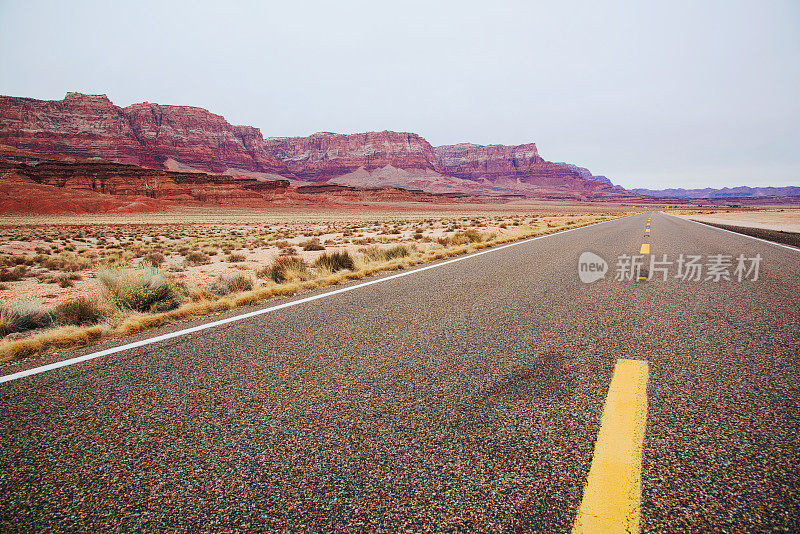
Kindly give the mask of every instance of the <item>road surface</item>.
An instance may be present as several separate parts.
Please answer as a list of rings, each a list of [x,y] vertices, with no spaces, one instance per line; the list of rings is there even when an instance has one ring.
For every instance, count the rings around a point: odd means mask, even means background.
[[[583,495],[614,367],[619,358],[648,362],[646,427],[641,464],[641,527],[644,532],[793,531],[800,529],[800,253],[660,213],[646,213],[546,237],[299,305],[0,384],[0,528],[4,531],[159,531],[163,532],[308,531],[326,532],[469,531],[564,532],[572,529]],[[658,260],[700,254],[704,262],[716,254],[732,255],[731,280],[685,280],[657,272],[647,281],[648,267],[632,280],[615,280],[620,256],[637,256],[645,243]],[[589,250],[609,262],[605,278],[586,284],[578,279],[578,257]],[[757,280],[733,275],[738,255],[761,258]]]

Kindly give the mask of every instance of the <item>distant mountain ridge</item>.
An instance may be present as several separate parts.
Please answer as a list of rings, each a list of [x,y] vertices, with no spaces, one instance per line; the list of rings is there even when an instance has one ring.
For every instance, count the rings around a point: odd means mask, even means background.
[[[677,188],[660,190],[640,189],[631,189],[632,192],[645,196],[660,198],[703,199],[748,198],[765,198],[800,197],[800,187],[796,186],[776,187],[757,187],[739,186],[741,187],[714,189],[715,188],[692,189]]]
[[[462,144],[435,147],[416,133],[387,131],[352,134],[317,133],[307,137],[263,137],[259,128],[231,125],[221,116],[199,107],[162,105],[144,102],[121,108],[114,105],[106,95],[88,95],[71,92],[61,101],[52,101],[0,95],[0,144],[36,153],[53,153],[82,158],[100,157],[107,161],[160,169],[203,172],[261,179],[287,179],[296,185],[328,182],[345,186],[376,187],[391,186],[446,194],[463,192],[478,195],[584,200],[637,198],[637,196],[578,166],[544,161],[533,143],[514,146]]]

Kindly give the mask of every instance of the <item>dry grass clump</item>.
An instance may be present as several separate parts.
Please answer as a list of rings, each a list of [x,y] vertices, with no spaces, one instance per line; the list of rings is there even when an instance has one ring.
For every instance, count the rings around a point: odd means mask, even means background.
[[[197,265],[209,263],[210,259],[206,254],[198,250],[190,251],[185,254],[185,258],[186,262],[192,264]]]
[[[497,235],[491,234],[487,235],[472,228],[465,230],[460,230],[456,232],[451,236],[439,238],[437,241],[442,245],[446,246],[461,245],[475,243],[493,240]]]
[[[231,253],[226,257],[226,261],[230,263],[235,263],[242,262],[246,260],[246,256],[244,254],[238,253]]]
[[[18,265],[10,270],[6,267],[0,268],[0,282],[7,282],[16,281],[21,279],[26,276],[28,272],[28,268],[22,265]]]
[[[67,252],[63,252],[57,256],[53,256],[49,257],[42,262],[42,266],[48,269],[52,270],[68,272],[77,272],[86,269],[90,266],[90,261],[86,258],[76,256]]]
[[[274,260],[272,264],[257,271],[256,275],[260,278],[269,279],[277,283],[282,283],[307,278],[308,274],[308,265],[302,258],[295,256],[280,256]]]
[[[4,336],[12,333],[18,333],[48,326],[53,322],[50,314],[42,311],[36,306],[28,302],[20,302],[10,306],[4,306],[0,308],[0,336]]]
[[[252,290],[254,286],[252,278],[241,273],[219,276],[209,287],[209,291],[215,295],[222,296]]]
[[[411,249],[405,245],[397,245],[386,249],[382,249],[376,246],[371,246],[360,250],[360,251],[368,261],[388,261],[409,256],[411,253]]]
[[[317,237],[304,241],[300,243],[300,247],[305,251],[316,251],[325,250],[325,246],[321,244],[320,240]]]
[[[346,269],[353,270],[355,269],[355,259],[346,251],[338,251],[331,253],[325,253],[322,255],[315,261],[314,266],[331,272],[335,272]]]
[[[97,299],[91,299],[84,297],[60,303],[53,311],[52,315],[56,324],[65,325],[83,326],[96,324],[101,321],[106,314],[105,311]]]
[[[159,252],[152,251],[147,254],[143,256],[142,261],[148,263],[154,267],[160,267],[164,263],[165,259],[165,255]]]
[[[177,289],[173,282],[164,274],[148,266],[138,269],[105,269],[100,271],[98,277],[106,289],[110,300],[120,308],[141,312],[162,311],[173,309],[179,305],[180,301]]]

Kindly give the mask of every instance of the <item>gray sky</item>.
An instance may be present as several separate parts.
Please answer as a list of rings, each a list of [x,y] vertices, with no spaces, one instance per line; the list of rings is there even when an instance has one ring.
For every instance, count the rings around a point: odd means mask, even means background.
[[[382,129],[417,132],[435,145],[463,142],[517,144],[534,141],[545,159],[577,163],[626,187],[714,187],[744,185],[800,185],[800,4],[797,0],[629,2],[601,1],[373,1],[185,2],[0,1],[0,94],[60,100],[68,90],[106,94],[120,107],[143,101],[204,107],[235,123],[259,127],[265,136],[308,135],[316,131],[357,132]]]

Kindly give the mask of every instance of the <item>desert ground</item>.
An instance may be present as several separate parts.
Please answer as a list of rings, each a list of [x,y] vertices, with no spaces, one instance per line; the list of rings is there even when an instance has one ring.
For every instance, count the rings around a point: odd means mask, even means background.
[[[800,209],[773,209],[771,210],[743,211],[736,211],[730,212],[726,211],[707,214],[687,214],[681,216],[694,220],[738,226],[790,232],[800,232]]]

